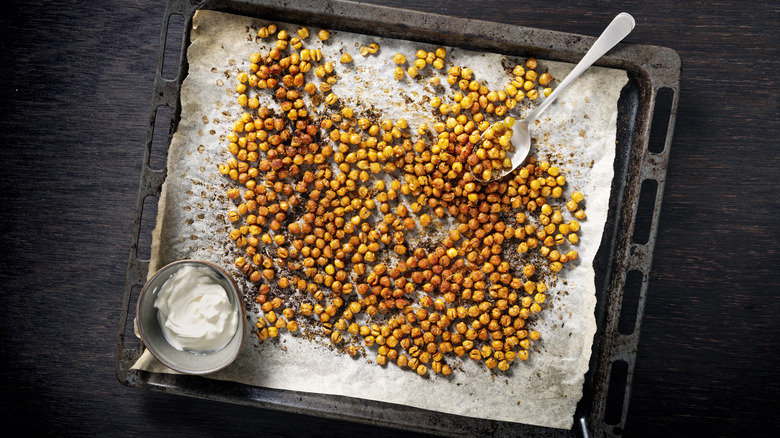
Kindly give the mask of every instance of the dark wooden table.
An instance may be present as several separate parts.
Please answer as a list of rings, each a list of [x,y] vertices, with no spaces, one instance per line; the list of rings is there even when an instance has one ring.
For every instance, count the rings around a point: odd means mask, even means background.
[[[1,414],[5,426],[22,426],[26,432],[107,436],[122,435],[210,436],[218,434],[268,436],[401,436],[397,431],[133,389],[118,384],[114,370],[116,339],[164,2],[155,0],[28,2],[10,0],[0,5],[0,164],[0,300]],[[637,26],[627,41],[677,49],[683,60],[681,95],[625,436],[761,436],[780,428],[779,324],[780,294],[780,194],[779,9],[774,2],[727,1],[689,2],[654,0],[620,2],[566,1],[527,2],[394,0],[386,5],[596,36],[615,13],[625,10],[637,17]]]

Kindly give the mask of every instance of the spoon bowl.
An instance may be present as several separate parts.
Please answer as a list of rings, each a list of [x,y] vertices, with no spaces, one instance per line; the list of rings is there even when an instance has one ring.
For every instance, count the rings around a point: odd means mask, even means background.
[[[507,128],[512,129],[511,146],[506,152],[506,157],[511,159],[511,167],[489,172],[489,178],[477,172],[473,174],[474,178],[482,182],[486,182],[504,177],[518,167],[526,160],[531,147],[530,124],[537,120],[541,113],[577,78],[589,67],[628,35],[633,29],[635,25],[635,20],[630,14],[623,12],[616,16],[603,32],[581,60],[551,94],[538,105],[531,113],[521,120],[515,122],[512,126]]]

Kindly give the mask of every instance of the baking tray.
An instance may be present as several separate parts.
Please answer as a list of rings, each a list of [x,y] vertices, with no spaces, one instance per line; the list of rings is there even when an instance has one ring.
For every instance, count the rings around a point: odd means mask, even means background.
[[[134,307],[138,292],[146,280],[149,266],[147,253],[157,199],[166,176],[164,157],[179,120],[180,109],[179,92],[188,69],[186,54],[193,15],[199,8],[350,32],[520,56],[575,63],[580,59],[595,41],[594,37],[342,1],[168,0],[165,11],[140,184],[117,341],[116,376],[126,386],[439,435],[479,437],[500,436],[554,436],[597,437],[621,436],[625,425],[645,301],[679,94],[681,66],[680,56],[672,49],[654,46],[622,43],[595,64],[627,71],[629,80],[618,102],[617,147],[608,216],[601,246],[594,262],[597,294],[596,318],[597,328],[589,369],[571,430],[552,429],[522,424],[463,417],[399,405],[354,398],[265,388],[192,376],[153,373],[130,369],[144,350],[133,334]],[[163,155],[161,169],[155,169],[151,161]],[[173,64],[174,75],[163,74]]]

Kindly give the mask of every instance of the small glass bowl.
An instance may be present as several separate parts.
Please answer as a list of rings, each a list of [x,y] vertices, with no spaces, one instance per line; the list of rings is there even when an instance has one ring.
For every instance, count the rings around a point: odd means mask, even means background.
[[[136,315],[136,322],[139,335],[143,343],[153,356],[163,364],[172,369],[187,374],[200,375],[212,373],[224,368],[233,362],[238,355],[242,344],[245,331],[245,319],[242,301],[238,287],[233,279],[224,270],[209,262],[194,260],[182,260],[168,264],[156,272],[147,282],[141,291],[138,299]],[[162,331],[158,317],[158,309],[153,305],[164,283],[174,275],[178,270],[187,266],[200,267],[206,267],[217,274],[219,284],[227,291],[229,301],[239,313],[239,321],[236,332],[228,344],[223,348],[215,352],[201,353],[178,350],[167,341]]]

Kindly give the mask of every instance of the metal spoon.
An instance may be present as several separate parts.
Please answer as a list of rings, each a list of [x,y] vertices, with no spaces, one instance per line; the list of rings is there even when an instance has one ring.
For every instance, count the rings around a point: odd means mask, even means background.
[[[507,156],[511,159],[512,167],[508,170],[493,171],[490,180],[498,179],[510,173],[524,162],[530,152],[531,140],[529,130],[529,125],[536,120],[543,111],[563,92],[566,87],[583,73],[590,66],[629,34],[634,29],[635,21],[630,14],[623,12],[616,16],[581,60],[568,75],[547,98],[542,101],[528,116],[514,124],[512,128],[513,132],[511,142],[514,147],[514,152],[508,152]],[[475,179],[485,182],[480,175],[474,174]]]

